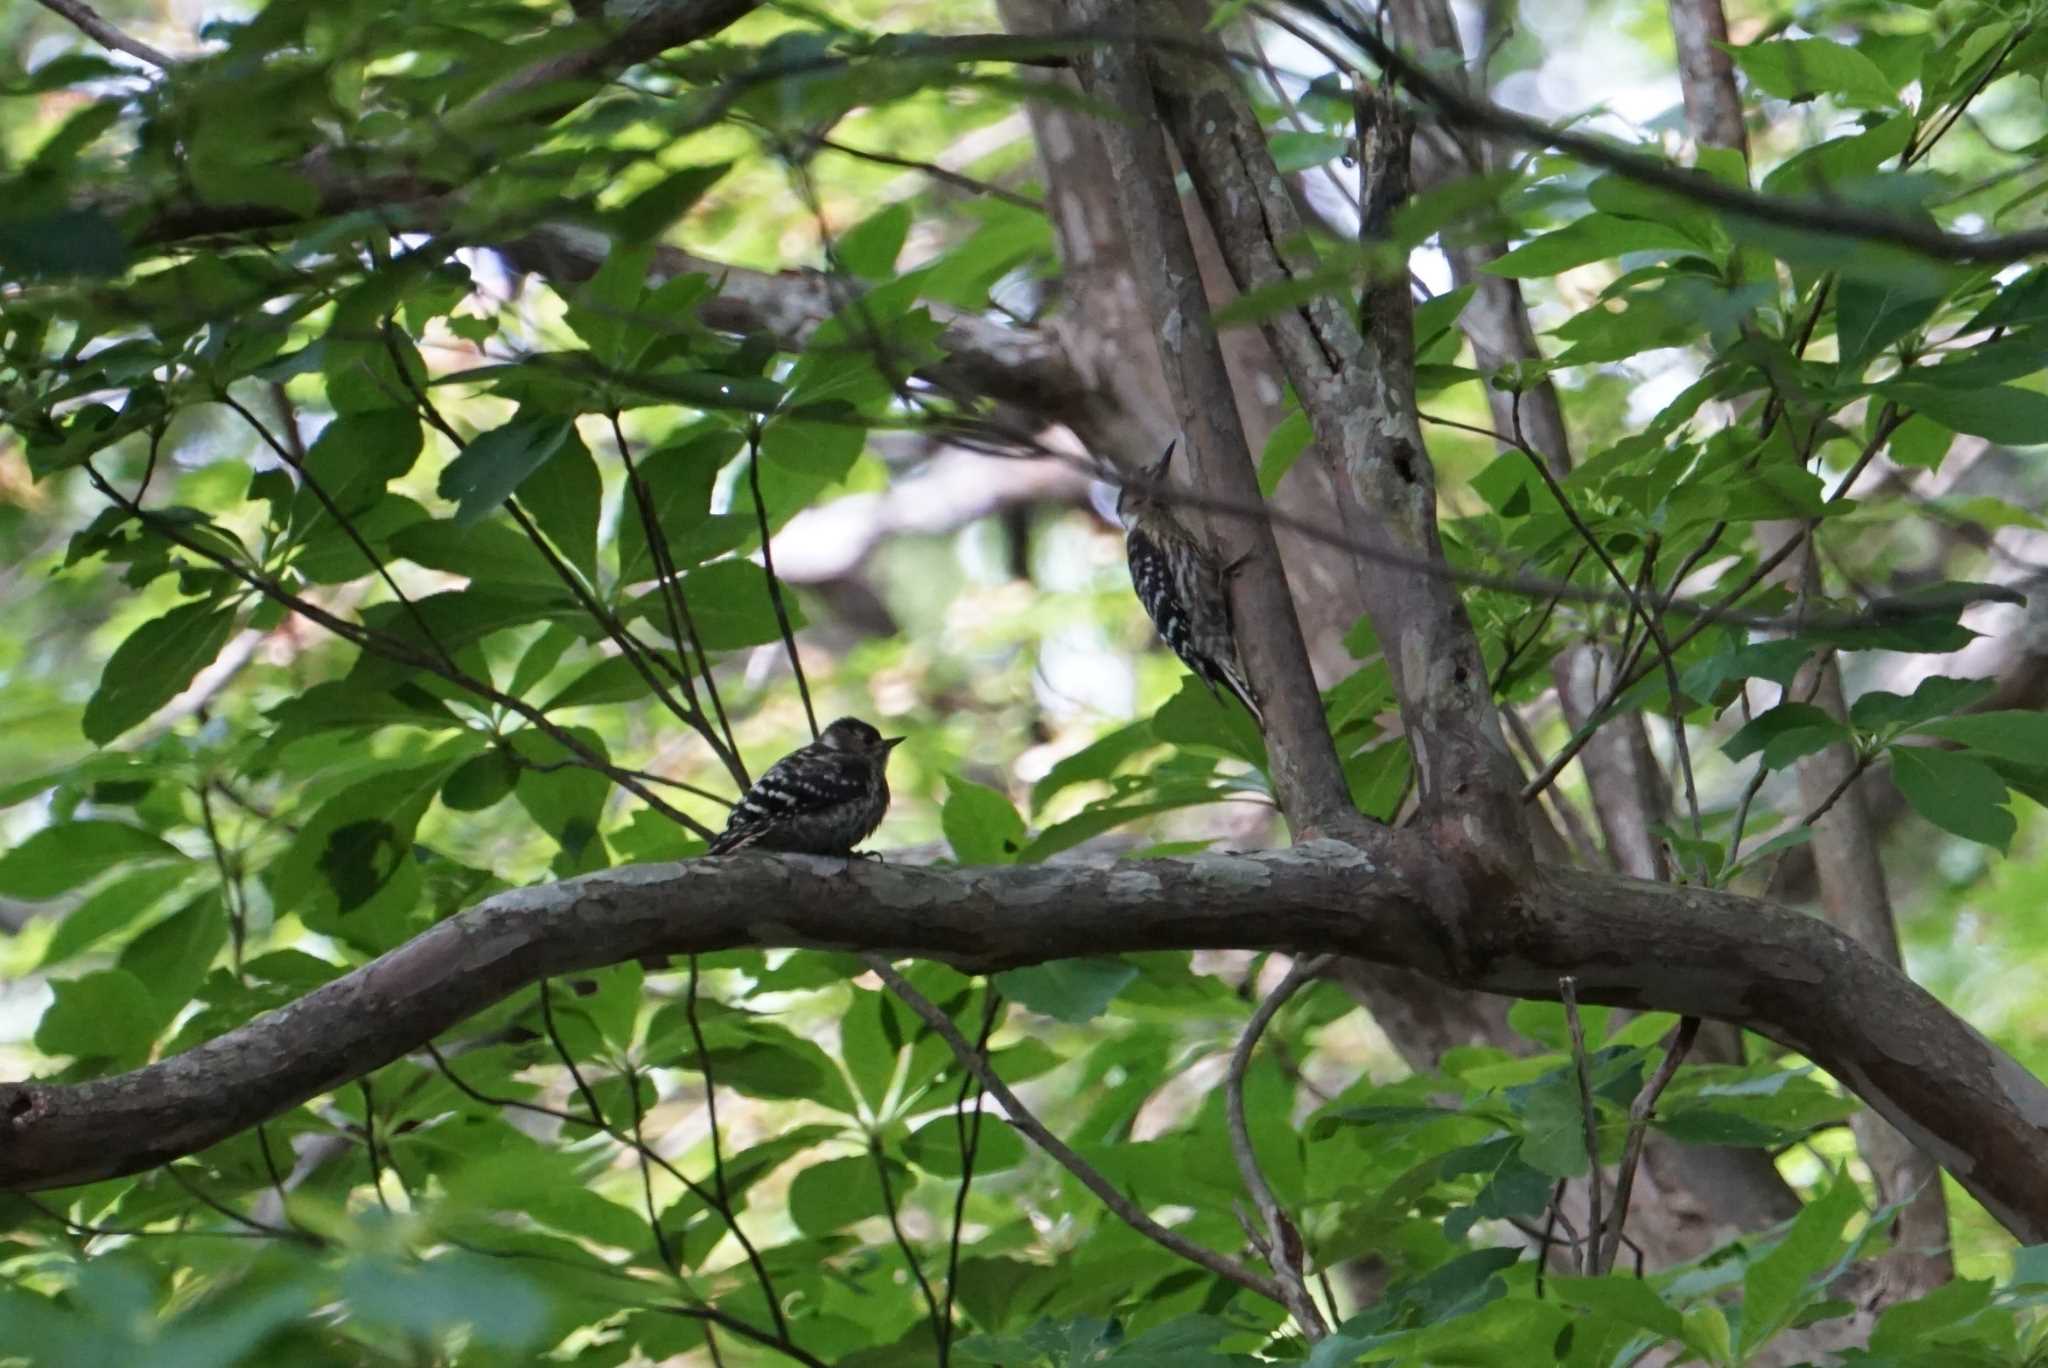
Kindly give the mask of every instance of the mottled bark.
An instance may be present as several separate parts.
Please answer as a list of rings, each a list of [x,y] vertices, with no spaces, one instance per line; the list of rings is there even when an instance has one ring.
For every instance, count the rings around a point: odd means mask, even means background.
[[[865,949],[934,958],[977,973],[1066,957],[1173,949],[1238,948],[1340,953],[1470,989],[1527,997],[1554,996],[1559,975],[1576,975],[1581,1000],[1731,1020],[1808,1055],[1930,1151],[2022,1242],[2048,1240],[2048,1088],[1910,980],[1827,923],[1734,894],[1545,867],[1532,870],[1484,908],[1463,908],[1432,896],[1451,856],[1421,832],[1378,832],[1356,845],[1322,840],[1272,852],[1082,866],[927,869],[828,858],[744,856],[625,868],[504,893],[433,927],[381,958],[215,1039],[125,1075],[74,1084],[0,1083],[0,1190],[37,1189],[95,1181],[191,1154],[395,1059],[538,979],[650,955],[704,953],[744,946]]]

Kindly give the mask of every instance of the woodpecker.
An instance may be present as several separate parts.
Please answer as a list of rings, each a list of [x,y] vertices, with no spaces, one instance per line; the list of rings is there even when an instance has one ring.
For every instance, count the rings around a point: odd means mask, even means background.
[[[885,773],[890,751],[905,738],[884,736],[859,718],[845,717],[832,722],[815,741],[786,755],[759,777],[733,810],[725,830],[710,844],[708,854],[721,855],[747,848],[826,855],[848,855],[877,828],[891,800]]]
[[[1160,496],[1176,444],[1171,441],[1158,461],[1144,472],[1144,483],[1126,485],[1119,495],[1118,514],[1126,523],[1128,561],[1135,592],[1167,645],[1214,694],[1220,684],[1240,700],[1262,729],[1264,720],[1239,661],[1224,582],[1233,567],[1221,567],[1211,550],[1196,540]]]

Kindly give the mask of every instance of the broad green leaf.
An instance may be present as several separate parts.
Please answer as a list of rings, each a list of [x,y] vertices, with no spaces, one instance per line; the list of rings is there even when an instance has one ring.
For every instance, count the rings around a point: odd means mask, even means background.
[[[1850,707],[1850,721],[1859,731],[1888,734],[1910,729],[1922,729],[1921,724],[1963,711],[1989,695],[1994,687],[1991,681],[1958,679],[1942,676],[1931,676],[1920,683],[1909,697],[1886,691],[1873,690],[1860,695]]]
[[[1954,388],[1902,380],[1883,384],[1882,392],[1906,408],[1916,411],[1955,432],[1966,433],[2013,445],[2034,445],[2048,442],[2048,394],[2002,384],[1980,389]],[[1915,370],[1908,375],[1929,376],[1935,372]]]
[[[177,863],[143,868],[110,881],[59,921],[37,967],[43,971],[90,949],[103,940],[154,913],[161,903],[193,878],[199,863],[180,859]]]
[[[612,791],[612,780],[554,737],[529,728],[510,737],[510,749],[524,761],[514,786],[516,798],[538,827],[557,843],[560,853],[555,867],[558,878],[605,868],[610,862],[598,829],[605,802]],[[602,737],[587,728],[575,727],[565,731],[599,763],[609,759]]]
[[[895,275],[895,265],[911,225],[910,205],[900,202],[882,209],[848,231],[837,240],[836,249],[838,260],[848,272],[861,279],[874,281],[887,280]]]
[[[454,521],[458,529],[473,526],[501,505],[523,482],[568,443],[575,427],[571,418],[524,410],[504,425],[471,439],[462,452],[442,471],[438,493],[459,503]]]
[[[997,988],[1003,995],[1036,1012],[1067,1022],[1084,1022],[1101,1015],[1118,992],[1138,976],[1137,968],[1119,959],[1060,959],[1038,966],[1006,971],[993,976]]]
[[[1894,88],[1874,62],[1856,50],[1826,38],[1777,39],[1728,49],[1752,84],[1769,96],[1797,101],[1828,93],[1850,107],[1883,108],[1897,104]]]
[[[789,1189],[789,1213],[799,1229],[812,1236],[826,1236],[853,1223],[885,1212],[878,1161],[869,1154],[814,1162],[798,1172]],[[891,1159],[879,1161],[889,1169],[889,1189],[899,1209],[914,1181],[912,1173]]]
[[[2024,710],[2001,710],[1929,720],[1912,725],[1913,731],[1962,743],[1971,749],[2003,760],[2036,765],[2048,762],[2048,714]]]
[[[978,1120],[970,1108],[962,1117],[947,1113],[923,1124],[904,1141],[904,1154],[919,1168],[938,1177],[959,1178],[963,1171],[963,1155],[971,1150],[975,1175],[1005,1171],[1023,1163],[1028,1153],[1026,1145],[1007,1121],[985,1107]],[[963,1127],[970,1141],[965,1151],[961,1142]]]
[[[1779,769],[1806,755],[1815,753],[1831,744],[1850,739],[1848,729],[1821,709],[1810,704],[1789,702],[1780,704],[1749,722],[1724,744],[1722,749],[1729,759],[1739,761],[1761,751],[1767,768]]]
[[[949,793],[941,811],[941,826],[957,861],[964,866],[1012,863],[1024,845],[1025,823],[1007,797],[994,789],[954,777],[949,779]]]
[[[188,1001],[228,938],[228,925],[221,894],[211,894],[195,900],[139,936],[121,953],[116,966],[135,975],[146,988],[157,1009],[157,1027],[167,1026]]]
[[[0,896],[34,900],[55,897],[130,862],[189,861],[183,851],[147,830],[112,820],[82,820],[53,824],[34,833],[0,858]]]
[[[597,465],[573,425],[558,448],[517,487],[520,503],[552,543],[589,581],[595,581],[602,484]]]
[[[2005,806],[2008,785],[1989,765],[1968,756],[1931,747],[1895,745],[1888,748],[1894,781],[1915,812],[1945,830],[2004,851],[2018,827],[2015,818]]]
[[[762,567],[746,560],[722,560],[696,569],[683,576],[681,588],[702,646],[708,650],[735,650],[780,640],[781,633],[767,577]],[[634,599],[625,613],[630,620],[646,619],[666,625],[668,607],[658,587]],[[782,587],[782,601],[793,631],[801,628],[806,621],[792,588]]]
[[[1839,1249],[1842,1232],[1848,1221],[1864,1209],[1855,1182],[1843,1175],[1837,1178],[1824,1195],[1808,1203],[1772,1252],[1749,1264],[1743,1275],[1744,1294],[1740,1346],[1745,1355],[1774,1334],[1820,1291],[1811,1286],[1813,1279],[1833,1262]]]
[[[723,162],[700,166],[688,167],[673,173],[654,185],[640,192],[609,215],[624,243],[637,244],[659,236],[684,215],[731,170],[732,162]]]
[[[81,728],[88,739],[102,746],[149,718],[189,686],[195,675],[214,661],[234,631],[237,615],[233,606],[204,601],[184,604],[142,624],[114,651],[84,712]]]
[[[1666,224],[1594,212],[1558,229],[1531,239],[1489,263],[1485,269],[1494,274],[1512,277],[1552,276],[1575,267],[1636,252],[1697,252],[1700,245],[1686,232]]]
[[[160,1021],[149,992],[133,973],[114,968],[51,984],[54,1000],[44,1012],[35,1034],[35,1048],[47,1054],[107,1060],[118,1068],[138,1063],[147,1055]]]

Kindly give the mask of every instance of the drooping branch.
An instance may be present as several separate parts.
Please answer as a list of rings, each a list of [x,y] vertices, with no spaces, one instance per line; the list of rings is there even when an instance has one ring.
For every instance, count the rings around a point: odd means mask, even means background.
[[[1381,833],[1370,848],[1323,840],[1262,854],[1076,866],[945,869],[757,855],[625,868],[500,894],[292,1004],[189,1050],[124,1075],[76,1084],[0,1084],[0,1190],[30,1190],[96,1181],[189,1155],[393,1061],[482,1009],[541,979],[650,954],[706,953],[740,947],[802,947],[926,956],[977,972],[1075,956],[1190,948],[1248,948],[1351,955],[1468,988],[1526,997],[1553,997],[1560,974],[1575,974],[1583,1001],[1719,1018],[1757,1031],[1817,1061],[1931,1154],[2022,1241],[2048,1240],[2048,1088],[1901,973],[1823,922],[1737,895],[1544,868],[1485,908],[1429,900],[1420,890],[1443,879],[1443,854],[1419,833]]]

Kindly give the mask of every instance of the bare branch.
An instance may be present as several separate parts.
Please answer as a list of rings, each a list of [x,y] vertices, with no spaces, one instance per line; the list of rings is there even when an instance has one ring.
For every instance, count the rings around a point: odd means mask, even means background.
[[[1005,1084],[983,1055],[977,1052],[945,1013],[916,990],[882,954],[864,954],[869,967],[949,1045],[956,1057],[1002,1105],[1011,1123],[1092,1191],[1111,1211],[1142,1235],[1227,1280],[1286,1306],[1286,1293],[1279,1284],[1226,1255],[1213,1251],[1158,1223],[1069,1146],[1045,1128]]]
[[[1226,1106],[1232,1150],[1239,1172],[1259,1210],[1264,1229],[1262,1240],[1267,1259],[1286,1295],[1286,1306],[1311,1344],[1326,1338],[1330,1330],[1307,1286],[1304,1271],[1304,1253],[1299,1232],[1279,1202],[1260,1167],[1249,1131],[1244,1102],[1244,1078],[1253,1050],[1274,1015],[1301,987],[1322,973],[1332,961],[1328,955],[1296,960],[1280,983],[1264,999],[1249,1020],[1231,1056],[1226,1077]]]
[[[1604,1234],[1596,1231],[1597,1256],[1596,1273],[1611,1271],[1622,1240],[1635,1179],[1654,1106],[1688,1053],[1702,1023],[1695,1017],[1684,1017],[1665,1040],[1665,1057],[1631,1104],[1629,1127],[1617,1173],[1610,1221]]]
[[[280,1010],[131,1073],[76,1084],[0,1083],[0,1191],[59,1187],[139,1171],[218,1142],[374,1070],[536,980],[655,953],[690,954],[742,947],[884,948],[982,971],[1070,957],[1165,949],[1246,948],[1349,955],[1469,989],[1522,997],[1554,997],[1560,974],[1575,974],[1581,1001],[1710,1017],[1752,1029],[1816,1061],[1930,1154],[2024,1242],[2048,1240],[2048,1088],[1900,972],[1825,922],[1731,893],[1542,867],[1517,885],[1493,884],[1484,902],[1435,894],[1462,880],[1429,832],[1369,830],[1364,846],[1324,840],[1259,854],[1125,862],[1105,869],[1068,864],[977,869],[928,868],[814,857],[745,855],[623,868],[497,895]]]
[[[179,64],[177,59],[125,33],[104,19],[93,7],[81,0],[38,0],[44,7],[63,17],[103,47],[129,55],[157,68],[167,70]]]
[[[1600,1233],[1603,1229],[1603,1175],[1598,1132],[1598,1119],[1583,1025],[1578,1006],[1575,977],[1566,974],[1559,979],[1558,988],[1568,1025],[1584,1128],[1585,1146],[1589,1165],[1587,1188],[1589,1234],[1586,1243],[1579,1248],[1580,1272],[1596,1277],[1601,1271],[1599,1260]]]

